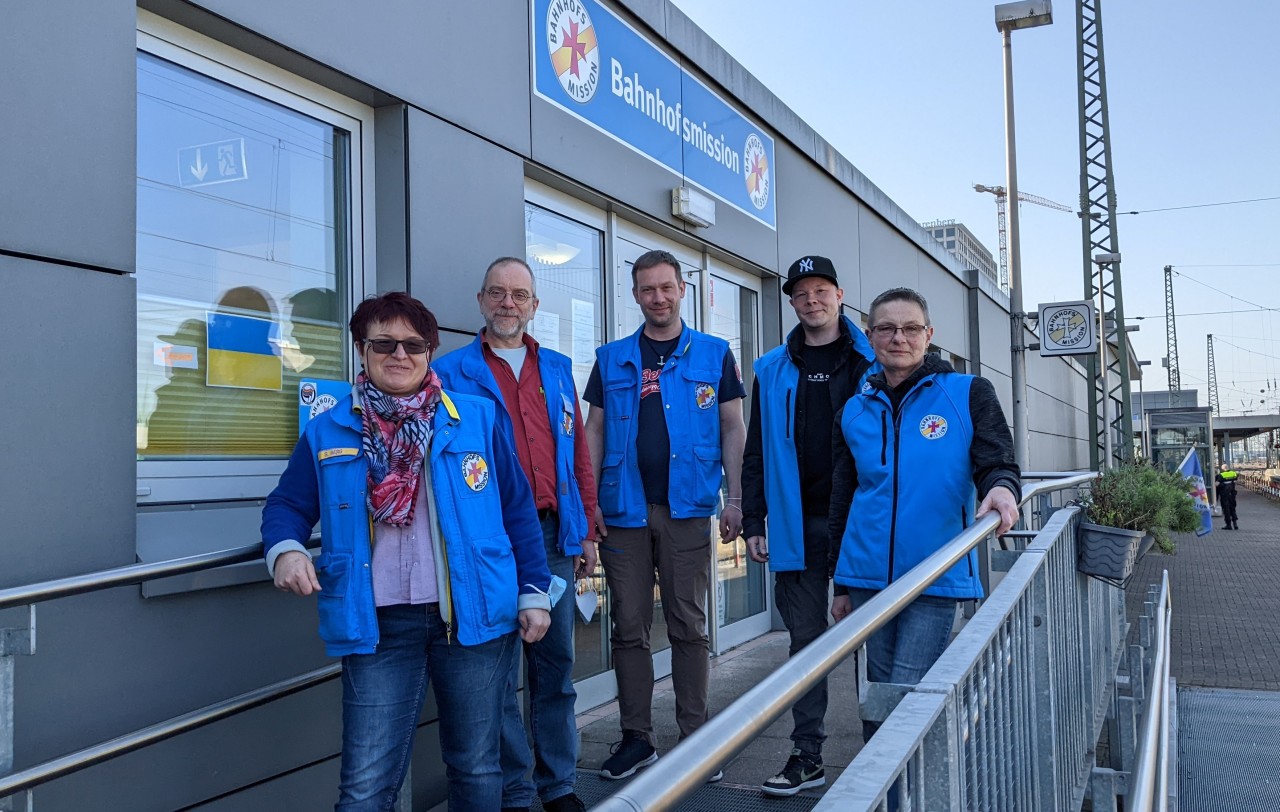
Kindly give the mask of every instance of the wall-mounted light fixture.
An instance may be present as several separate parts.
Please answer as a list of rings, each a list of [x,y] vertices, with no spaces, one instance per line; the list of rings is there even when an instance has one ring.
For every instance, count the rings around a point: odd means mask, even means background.
[[[715,225],[715,203],[712,198],[696,190],[686,186],[681,186],[672,189],[672,215],[697,227],[708,227]]]

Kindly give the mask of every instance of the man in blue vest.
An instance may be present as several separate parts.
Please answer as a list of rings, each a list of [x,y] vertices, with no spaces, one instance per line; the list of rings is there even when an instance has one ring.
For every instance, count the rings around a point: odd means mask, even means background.
[[[531,487],[540,522],[547,560],[552,573],[570,583],[595,569],[596,555],[593,525],[596,512],[595,485],[569,357],[540,346],[525,330],[538,308],[534,275],[525,261],[511,256],[496,259],[486,271],[477,299],[486,326],[470,345],[442,357],[434,368],[450,390],[484,396],[498,403],[498,422],[513,436],[517,457]],[[516,697],[518,660],[511,674],[502,730],[503,810],[529,809],[535,789],[547,812],[563,812],[586,809],[575,793],[578,740],[575,712],[576,691],[573,684],[575,601],[565,598],[552,607],[551,628],[541,640],[524,646],[533,741],[533,784],[526,777],[531,759]]]
[[[835,584],[831,614],[838,622],[955,537],[976,518],[994,510],[1000,517],[997,533],[1004,533],[1017,522],[1021,475],[1014,459],[1011,433],[992,384],[984,378],[956,373],[950,364],[927,351],[933,336],[926,300],[914,290],[896,287],[879,295],[871,304],[868,334],[881,370],[871,375],[837,415],[829,521]],[[984,597],[972,550],[867,641],[867,673],[871,681],[910,685],[918,683],[948,644],[958,601]],[[864,721],[864,738],[869,738],[879,725]]]
[[[743,465],[743,531],[752,560],[767,564],[775,575],[774,602],[790,634],[790,655],[795,655],[827,629],[828,589],[828,514],[831,489],[832,432],[835,413],[856,390],[856,386],[870,366],[873,353],[865,335],[840,313],[843,294],[830,258],[806,255],[791,265],[781,291],[788,296],[799,322],[785,342],[756,361],[749,428]],[[828,694],[825,679],[793,704],[792,753],[781,771],[762,784],[763,793],[785,797],[825,784],[822,751]]]
[[[600,506],[607,529],[599,549],[612,599],[612,652],[618,687],[622,738],[600,771],[602,778],[621,779],[656,761],[652,721],[653,666],[650,648],[655,568],[670,642],[677,722],[683,739],[706,721],[709,660],[706,607],[711,561],[711,517],[720,506],[722,471],[729,492],[719,525],[723,540],[737,539],[741,528],[740,472],[745,433],[740,399],[746,394],[731,350],[724,340],[689,329],[679,315],[685,287],[676,258],[664,250],[641,254],[632,267],[633,293],[645,322],[634,334],[601,347],[584,398],[591,405],[586,426]]]

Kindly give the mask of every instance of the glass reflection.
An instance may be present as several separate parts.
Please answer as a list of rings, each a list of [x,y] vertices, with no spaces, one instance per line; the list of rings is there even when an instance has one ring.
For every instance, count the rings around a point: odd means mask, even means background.
[[[330,125],[142,52],[137,57],[138,110],[137,195],[138,377],[137,381],[138,459],[288,456],[298,434],[298,389],[301,380],[347,380],[341,304],[349,270],[349,249],[340,220],[346,216],[348,135]]]

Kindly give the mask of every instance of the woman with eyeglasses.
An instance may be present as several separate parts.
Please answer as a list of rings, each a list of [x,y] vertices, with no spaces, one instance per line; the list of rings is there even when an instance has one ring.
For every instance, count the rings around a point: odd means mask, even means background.
[[[934,333],[925,299],[913,289],[895,287],[872,301],[868,333],[879,367],[836,415],[833,442],[833,481],[828,524],[835,583],[832,615],[838,622],[955,537],[977,517],[994,510],[1000,515],[999,534],[1017,523],[1020,473],[1014,458],[1012,436],[991,382],[979,377],[957,373],[950,364],[927,352]],[[983,597],[975,553],[969,552],[867,642],[868,678],[879,683],[917,684],[947,646],[958,601]],[[864,739],[879,726],[864,721]]]
[[[419,300],[395,291],[363,301],[350,319],[350,331],[363,368],[350,395],[308,423],[282,476],[263,509],[262,537],[267,564],[278,589],[303,596],[318,593],[319,629],[328,654],[343,660],[343,734],[337,810],[390,810],[406,773],[427,685],[433,686],[439,712],[440,746],[449,781],[451,809],[499,810],[503,781],[499,757],[504,687],[520,640],[537,642],[549,627],[549,610],[565,586],[549,572],[534,502],[507,433],[497,428],[492,400],[445,392],[429,363],[439,341],[436,318]],[[319,520],[323,547],[313,563],[303,544]]]

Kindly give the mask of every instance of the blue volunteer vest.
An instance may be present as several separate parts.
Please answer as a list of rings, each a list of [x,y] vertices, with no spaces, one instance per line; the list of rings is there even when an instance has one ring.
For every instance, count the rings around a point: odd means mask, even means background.
[[[577,398],[570,358],[539,346],[537,357],[545,402],[555,442],[559,550],[565,555],[578,555],[582,553],[581,542],[589,533],[575,468],[575,423]],[[432,365],[446,388],[451,391],[488,397],[498,405],[497,419],[509,434],[513,432],[513,427],[499,387],[483,356],[482,340],[478,334],[471,344],[444,356]]]
[[[678,519],[710,516],[718,506],[722,476],[718,386],[728,345],[723,339],[697,332],[684,325],[677,346],[660,373],[661,398],[672,451],[668,497],[671,516]],[[599,503],[607,524],[623,527],[641,527],[647,525],[646,504],[636,453],[638,413],[640,405],[641,361],[639,340],[643,326],[633,334],[595,350],[603,393],[605,439],[599,484]]]
[[[955,373],[939,373],[922,377],[904,397],[896,420],[887,393],[867,383],[846,404],[840,428],[855,460],[857,483],[834,578],[837,583],[848,587],[881,590],[932,554],[971,523],[977,503],[970,452],[974,432],[968,399],[973,376]],[[976,566],[976,551],[972,552],[944,573],[924,594],[960,599],[980,598],[983,594]]]

